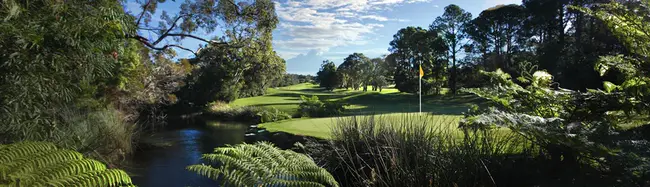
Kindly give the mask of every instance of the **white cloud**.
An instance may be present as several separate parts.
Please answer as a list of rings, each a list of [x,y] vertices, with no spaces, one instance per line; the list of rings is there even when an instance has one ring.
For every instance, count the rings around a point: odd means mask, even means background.
[[[521,4],[522,1],[520,0],[486,0],[484,4],[484,8],[482,9],[485,9],[493,7],[497,5],[501,5],[516,4]]]
[[[377,14],[376,11],[390,8],[405,3],[413,3],[428,2],[431,0],[308,0],[302,1],[288,0],[285,2],[276,2],[275,5],[277,14],[281,21],[278,28],[279,34],[285,37],[275,39],[274,43],[282,57],[296,57],[295,51],[299,51],[306,52],[312,50],[322,53],[334,47],[352,45],[362,45],[366,44],[371,40],[376,29],[383,27],[383,24],[369,23],[363,22],[363,20],[373,20],[382,22],[387,21],[394,21],[405,22],[409,20],[401,19],[391,19]]]
[[[281,50],[276,50],[276,51],[280,57],[286,60],[287,59],[291,59],[301,54],[300,52],[291,51]]]
[[[385,17],[376,15],[363,15],[365,16],[360,16],[361,19],[372,19],[378,21],[388,21],[389,19]]]
[[[434,8],[439,8],[439,5],[433,5]]]

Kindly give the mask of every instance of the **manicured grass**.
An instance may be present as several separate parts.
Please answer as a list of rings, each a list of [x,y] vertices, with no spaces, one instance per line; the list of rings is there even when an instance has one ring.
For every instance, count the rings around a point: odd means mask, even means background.
[[[383,89],[382,92],[372,91],[365,92],[341,89],[337,89],[333,91],[327,91],[313,84],[306,83],[285,87],[269,89],[266,95],[262,96],[238,99],[229,105],[234,107],[243,106],[253,106],[271,108],[276,108],[287,113],[292,114],[296,111],[300,102],[300,95],[310,96],[315,95],[322,99],[334,100],[343,102],[347,104],[344,118],[354,115],[382,115],[382,117],[397,117],[409,113],[417,113],[419,110],[419,98],[417,94],[400,93],[397,89],[391,88]],[[451,124],[455,128],[459,119],[472,103],[481,104],[481,99],[471,95],[464,94],[454,95],[422,96],[422,113],[435,114],[431,116],[431,121],[436,121],[447,120],[447,124]],[[281,131],[296,134],[329,139],[332,125],[341,118],[335,117],[329,118],[302,118],[270,123],[260,124],[260,126],[270,131]],[[448,122],[450,120],[454,121],[451,123]]]
[[[275,132],[280,131],[298,135],[310,136],[325,139],[330,139],[332,128],[338,120],[349,120],[350,116],[346,117],[311,118],[302,118],[276,122],[260,124],[259,126],[268,130],[268,131]],[[457,124],[461,117],[458,115],[427,115],[427,120],[433,125],[440,125],[435,127],[452,130],[456,130]],[[415,113],[391,113],[393,114],[378,115],[378,119],[384,118],[389,118],[388,120],[398,119],[408,115],[418,115]]]
[[[290,114],[294,113],[298,107],[301,95],[310,96],[315,95],[322,99],[337,100],[350,104],[345,108],[349,110],[345,115],[372,114],[401,113],[407,112],[418,112],[419,108],[419,99],[418,95],[414,94],[399,93],[397,89],[391,88],[382,89],[382,92],[372,91],[353,91],[342,89],[337,89],[333,91],[327,91],[313,84],[304,83],[296,85],[274,89],[269,89],[267,94],[262,96],[238,99],[229,105],[234,106],[252,106],[265,107],[269,108],[273,107]],[[454,96],[449,95],[431,96],[422,96],[422,112],[427,112],[436,114],[459,115],[466,111],[471,103],[478,103],[480,99],[470,95],[463,94]]]

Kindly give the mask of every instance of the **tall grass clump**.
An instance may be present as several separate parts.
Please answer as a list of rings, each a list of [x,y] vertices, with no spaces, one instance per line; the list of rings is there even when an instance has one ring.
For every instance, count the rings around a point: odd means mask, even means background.
[[[280,121],[282,120],[291,119],[292,116],[273,107],[269,108],[257,107],[252,106],[232,107],[226,103],[220,101],[216,101],[211,103],[208,107],[209,115],[214,118],[218,120],[225,121],[232,121],[248,123],[256,124],[261,123]]]
[[[458,118],[413,114],[406,114],[399,117],[373,116],[342,118],[332,127],[332,140],[325,143],[309,142],[306,148],[308,153],[321,165],[331,172],[343,186],[494,186],[499,183],[493,170],[498,170],[503,157],[510,154],[523,154],[527,148],[527,143],[514,134],[507,131],[496,130],[484,131],[464,131],[458,130]]]
[[[47,137],[44,141],[52,142],[60,146],[80,152],[84,154],[110,163],[122,159],[133,151],[132,145],[135,140],[137,131],[137,126],[127,121],[126,116],[117,110],[110,108],[89,111],[73,107],[66,107],[58,109],[57,116],[60,121],[49,133]]]

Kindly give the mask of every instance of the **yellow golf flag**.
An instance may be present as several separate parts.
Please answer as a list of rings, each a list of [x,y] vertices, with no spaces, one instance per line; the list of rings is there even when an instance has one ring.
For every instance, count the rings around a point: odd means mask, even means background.
[[[419,67],[419,76],[421,79],[424,75],[423,69],[422,68],[420,64]]]

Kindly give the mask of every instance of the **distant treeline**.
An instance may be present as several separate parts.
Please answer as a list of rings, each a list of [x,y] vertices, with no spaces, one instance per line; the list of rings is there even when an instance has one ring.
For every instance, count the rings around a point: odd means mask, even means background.
[[[311,75],[291,74],[290,73],[282,76],[282,78],[278,79],[278,80],[274,85],[274,87],[282,87],[287,86],[304,83],[314,82],[315,78],[315,76]]]

